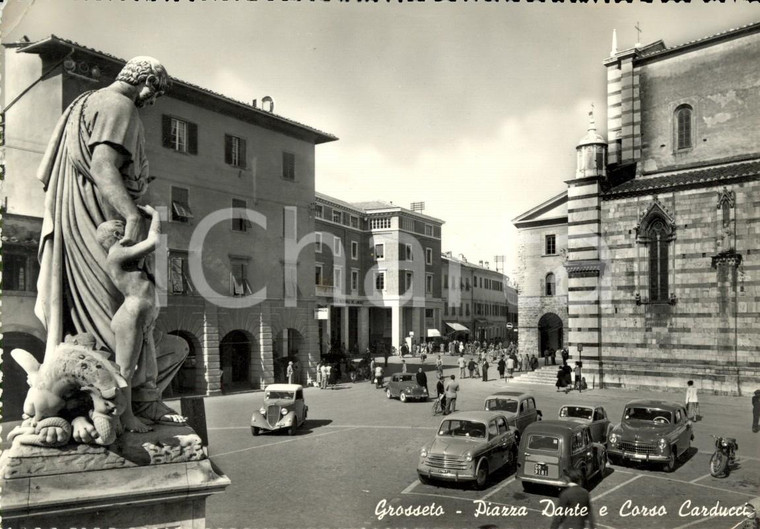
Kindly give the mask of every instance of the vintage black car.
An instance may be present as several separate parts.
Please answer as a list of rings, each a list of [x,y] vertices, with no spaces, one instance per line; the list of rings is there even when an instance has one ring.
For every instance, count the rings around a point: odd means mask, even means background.
[[[577,404],[563,405],[559,410],[558,415],[558,420],[574,420],[583,422],[589,425],[591,432],[593,441],[606,444],[608,436],[612,426],[604,407],[597,405]]]
[[[443,480],[459,482],[473,482],[476,488],[484,488],[490,474],[503,467],[514,463],[517,448],[513,430],[508,427],[506,417],[498,412],[475,411],[477,412],[455,412],[446,417],[440,424],[436,437],[421,449],[417,470],[420,481],[426,483],[435,480]]]
[[[535,398],[532,394],[515,391],[502,391],[490,395],[485,399],[484,408],[487,411],[497,411],[502,413],[508,419],[508,424],[516,430],[518,444],[521,433],[528,425],[541,419],[542,415],[541,411],[536,408]]]
[[[427,400],[428,396],[427,388],[419,385],[416,380],[416,375],[412,373],[397,373],[392,375],[386,387],[386,394],[387,398],[399,398],[401,402],[406,402],[411,399],[420,400]]]
[[[635,400],[626,404],[621,422],[613,427],[608,440],[608,451],[612,462],[636,461],[662,463],[666,471],[671,472],[675,470],[677,459],[689,451],[693,437],[692,425],[683,406],[677,403],[655,400]]]
[[[581,421],[565,420],[549,420],[533,423],[525,429],[521,438],[518,455],[516,478],[521,481],[525,490],[531,490],[535,484],[565,487],[569,485],[567,470],[576,469],[581,477],[581,485],[586,487],[589,480],[595,476],[603,478],[607,463],[607,454],[604,445],[593,441],[589,425]]]

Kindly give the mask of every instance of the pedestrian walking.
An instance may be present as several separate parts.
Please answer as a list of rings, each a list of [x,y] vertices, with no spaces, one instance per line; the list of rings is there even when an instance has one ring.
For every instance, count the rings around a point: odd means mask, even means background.
[[[550,349],[551,361],[551,365],[556,365],[556,349],[552,348]]]
[[[446,402],[444,382],[442,377],[439,373],[436,388],[436,399],[440,401],[440,410],[445,413],[446,409]]]
[[[685,400],[686,406],[687,415],[690,420],[694,421],[698,421],[699,410],[698,397],[697,393],[697,389],[694,385],[693,379],[687,382],[687,388]]]
[[[407,366],[405,360],[402,360],[401,373],[407,373]]]
[[[469,377],[472,378],[474,377],[474,373],[476,368],[476,364],[473,358],[470,358],[468,365]]]
[[[370,376],[368,377],[371,384],[374,380],[374,376],[376,365],[374,358],[371,358],[369,365],[369,370]]]
[[[558,368],[557,376],[557,380],[555,384],[555,385],[557,389],[556,391],[558,392],[562,390],[561,388],[565,388],[566,386],[565,379],[565,375],[563,367]]]
[[[335,382],[335,370],[332,365],[328,363],[325,367],[326,371],[324,377],[326,381],[326,386],[324,387],[330,386],[334,386]]]
[[[549,364],[549,353],[548,349],[543,350],[544,366],[550,365]]]
[[[457,396],[459,389],[459,383],[455,380],[455,375],[451,375],[448,383],[445,388],[446,406],[444,414],[448,414],[456,410],[456,404]]]
[[[328,373],[329,375],[328,366],[326,362],[321,365],[320,371],[321,373],[320,389],[325,389],[327,388],[328,380]]]
[[[579,471],[575,469],[571,469],[567,471],[567,479],[570,485],[562,491],[559,496],[557,508],[551,524],[551,529],[583,529],[586,527],[593,529],[596,527],[589,493],[586,489],[580,486],[581,477]]]
[[[465,377],[466,366],[466,362],[463,355],[460,355],[458,359],[459,373],[460,379],[464,379]]]
[[[293,362],[291,361],[290,360],[286,369],[286,373],[288,380],[288,384],[293,384],[294,371]]]
[[[421,367],[420,367],[417,372],[415,376],[417,382],[419,386],[425,388],[426,394],[428,390],[427,385],[427,377],[425,373]]]
[[[574,383],[575,387],[580,393],[582,390],[582,362],[578,360],[575,364],[574,375]]]
[[[506,367],[506,363],[503,357],[503,355],[499,360],[497,366],[499,367],[497,367],[499,374],[499,378],[502,379],[504,378],[504,375]]]
[[[482,381],[487,383],[488,379],[488,372],[489,364],[486,358],[483,360],[482,369]]]
[[[384,383],[384,380],[383,367],[378,365],[375,368],[374,374],[374,378],[376,386],[376,388],[382,388]]]
[[[513,355],[511,355],[507,358],[506,365],[507,375],[507,379],[512,378],[514,370],[514,364],[515,364]]]
[[[321,385],[322,377],[322,372],[321,370],[322,364],[321,360],[317,365],[316,368],[316,385],[321,389],[322,383]]]
[[[753,418],[752,431],[756,433],[760,430],[760,388],[754,392],[752,399],[753,413]]]

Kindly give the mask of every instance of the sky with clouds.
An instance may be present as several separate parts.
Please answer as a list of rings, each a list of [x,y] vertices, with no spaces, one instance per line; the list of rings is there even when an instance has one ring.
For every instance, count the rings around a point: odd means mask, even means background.
[[[56,35],[125,59],[141,54],[159,57],[173,76],[243,101],[273,96],[276,113],[338,136],[341,140],[316,147],[316,190],[347,201],[384,200],[406,207],[413,201],[425,201],[427,214],[443,219],[443,249],[465,254],[470,261],[492,261],[495,255],[506,255],[506,273],[516,270],[516,232],[510,220],[563,190],[575,171],[575,145],[586,131],[590,104],[594,104],[599,131],[606,133],[606,72],[601,62],[610,55],[613,28],[617,30],[619,49],[631,47],[637,42],[637,23],[642,44],[662,39],[669,47],[760,20],[759,8],[746,0],[684,3],[636,1],[611,5],[525,2],[385,2],[371,3],[324,1],[191,1],[9,0],[3,8],[0,26],[3,42]]]

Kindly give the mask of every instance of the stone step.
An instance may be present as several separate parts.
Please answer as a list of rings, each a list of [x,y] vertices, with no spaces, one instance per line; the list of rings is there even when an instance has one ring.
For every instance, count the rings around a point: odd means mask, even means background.
[[[539,366],[539,368],[535,371],[516,374],[512,380],[515,382],[533,384],[554,386],[556,383],[558,366]]]

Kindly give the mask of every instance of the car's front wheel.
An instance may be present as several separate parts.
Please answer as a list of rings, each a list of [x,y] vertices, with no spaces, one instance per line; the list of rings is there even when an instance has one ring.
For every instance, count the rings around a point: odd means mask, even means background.
[[[406,394],[402,392],[399,397],[401,402],[406,402],[407,400]]]
[[[431,479],[428,477],[422,474],[418,474],[419,481],[423,484],[431,484]]]
[[[676,466],[676,454],[677,446],[672,446],[670,452],[670,454],[666,463],[665,462],[664,470],[669,473],[674,471]]]
[[[296,434],[297,426],[297,421],[294,419],[292,424],[291,425],[288,430],[288,435],[293,436]]]
[[[391,391],[390,389],[386,389],[386,397],[389,399],[393,398],[392,397]]]
[[[251,429],[252,435],[255,436],[259,436],[260,432],[260,428],[258,427],[252,426]]]
[[[477,468],[475,476],[475,487],[478,491],[484,489],[487,483],[489,474],[489,469],[488,464],[485,460],[481,460]]]

